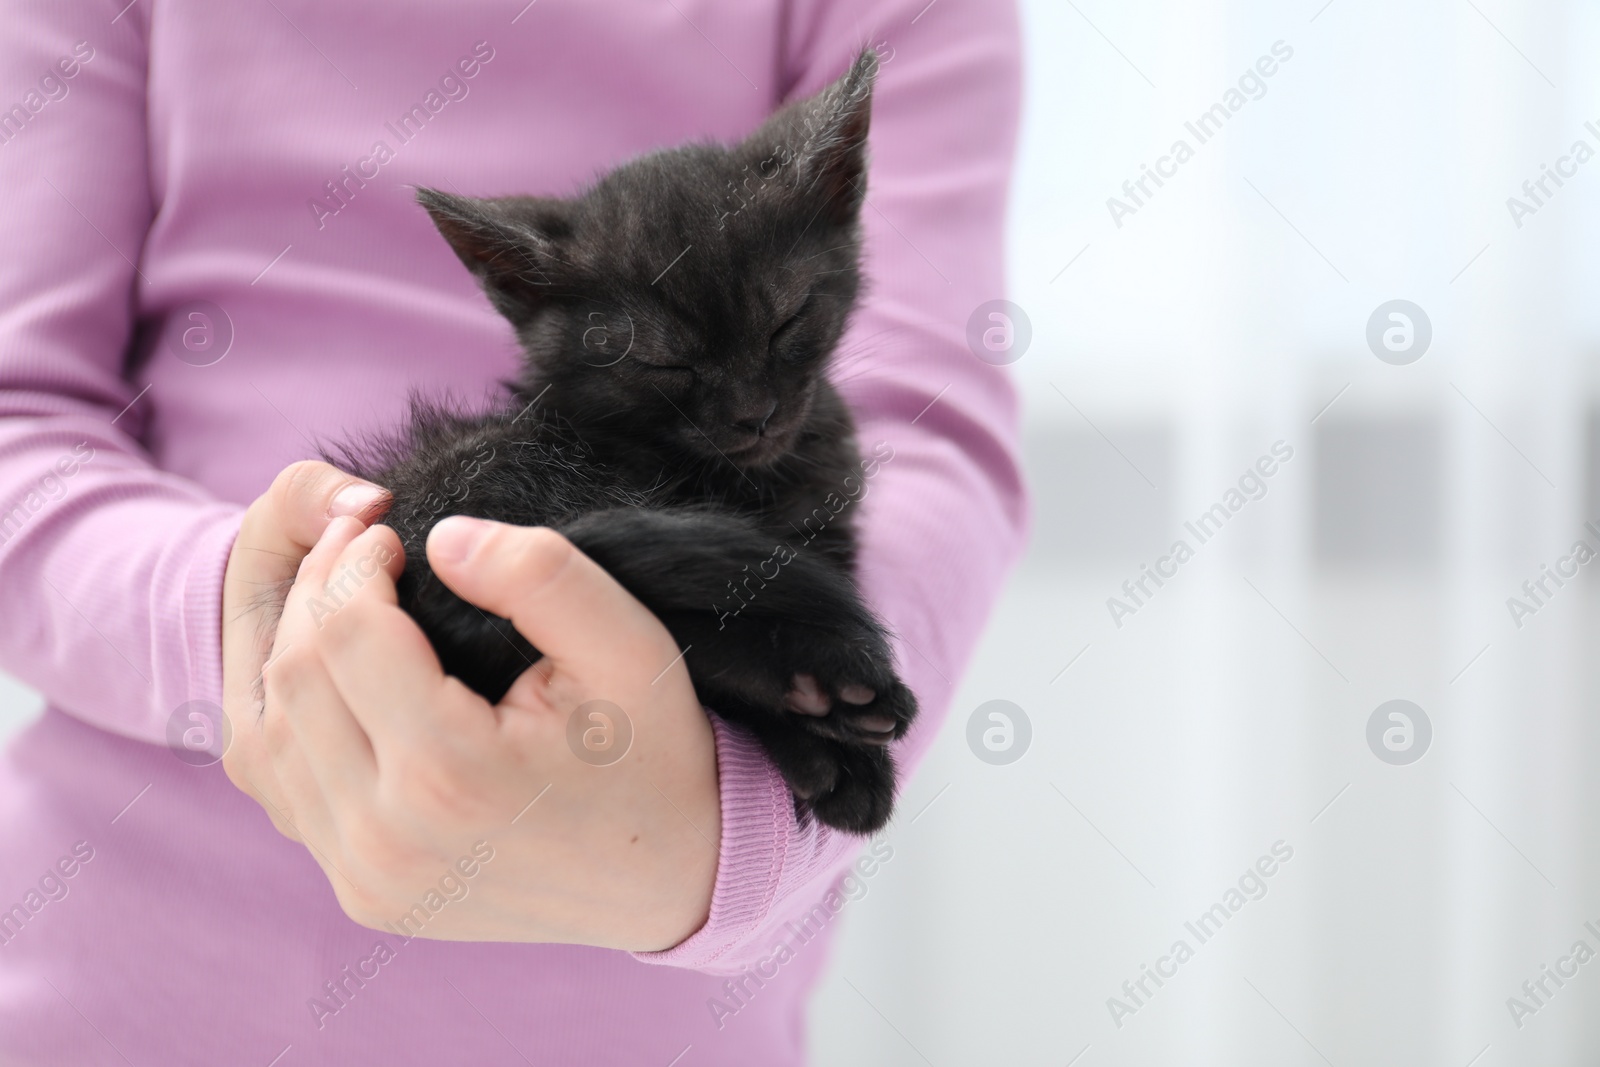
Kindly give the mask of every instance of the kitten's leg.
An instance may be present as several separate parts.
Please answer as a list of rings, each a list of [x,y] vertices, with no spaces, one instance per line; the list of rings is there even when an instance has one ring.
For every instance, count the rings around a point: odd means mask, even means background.
[[[809,798],[818,816],[831,825],[860,832],[877,829],[887,820],[892,802],[894,769],[885,745],[904,734],[916,712],[916,701],[894,672],[887,636],[845,575],[803,546],[781,546],[742,517],[709,509],[616,509],[587,515],[562,526],[561,531],[612,574],[665,623],[683,647],[701,699],[727,717],[750,723],[797,794]]]

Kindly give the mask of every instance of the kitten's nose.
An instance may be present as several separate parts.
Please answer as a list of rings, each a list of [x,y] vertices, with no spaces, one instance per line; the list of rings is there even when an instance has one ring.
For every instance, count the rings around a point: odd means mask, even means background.
[[[758,415],[754,408],[744,417],[735,419],[734,426],[739,429],[761,436],[777,405],[775,401],[768,401]]]

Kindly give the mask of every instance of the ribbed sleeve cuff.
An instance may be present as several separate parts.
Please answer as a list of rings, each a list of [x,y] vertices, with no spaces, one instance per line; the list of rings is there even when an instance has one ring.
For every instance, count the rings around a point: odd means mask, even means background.
[[[752,735],[714,715],[710,715],[716,746],[722,823],[720,853],[710,914],[706,924],[679,945],[665,951],[633,953],[641,962],[701,970],[713,969],[717,962],[755,933],[773,910],[794,824],[794,802],[783,779]]]
[[[187,701],[202,700],[222,704],[222,658],[221,635],[223,582],[229,558],[241,525],[243,511],[230,506],[208,517],[199,525],[190,541],[181,579],[175,589],[178,601],[172,622],[175,629],[157,644],[158,700],[169,712]]]

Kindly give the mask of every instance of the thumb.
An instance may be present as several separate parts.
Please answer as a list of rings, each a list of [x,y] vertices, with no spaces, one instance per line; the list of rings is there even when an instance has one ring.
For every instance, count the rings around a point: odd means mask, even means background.
[[[375,521],[391,500],[386,490],[319,461],[300,461],[282,469],[269,488],[246,509],[228,563],[224,586],[225,622],[239,617],[238,608],[259,609],[263,592],[292,579],[302,561],[334,518],[351,515],[367,523]],[[270,644],[270,627],[257,634]],[[278,595],[279,603],[288,586],[284,584]]]
[[[680,655],[674,641],[661,622],[610,575],[557,531],[543,527],[521,527],[456,515],[437,523],[427,539],[427,556],[436,574],[459,596],[485,610],[510,619],[519,633],[557,665],[609,678],[635,664],[653,674]]]
[[[368,522],[373,521],[388,502],[387,490],[355,477],[329,464],[316,461],[301,461],[288,466],[277,477],[261,501],[270,517],[267,527],[279,550],[303,555],[317,543],[329,522],[335,517],[354,516]]]
[[[372,523],[389,503],[388,491],[319,461],[302,461],[290,465],[278,474],[269,489],[246,510],[229,564],[229,576],[241,576],[249,585],[293,576],[303,557],[308,553],[334,518],[348,515]]]

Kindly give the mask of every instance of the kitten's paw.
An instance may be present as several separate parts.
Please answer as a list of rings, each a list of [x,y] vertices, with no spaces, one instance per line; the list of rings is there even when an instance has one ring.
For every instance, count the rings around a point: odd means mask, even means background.
[[[796,716],[787,721],[764,719],[757,731],[791,791],[819,822],[846,832],[869,835],[886,825],[893,811],[896,773],[891,753],[885,745],[833,740],[802,727],[805,721]]]
[[[872,685],[857,681],[825,683],[810,673],[796,673],[783,703],[788,710],[812,720],[806,728],[824,737],[848,743],[882,746],[904,735],[916,712],[916,704],[908,689],[894,677],[872,679]]]
[[[787,709],[799,714],[817,717],[825,716],[831,711],[832,701],[828,694],[823,691],[813,675],[801,673],[793,676],[790,689],[786,695],[784,703]]]
[[[834,780],[832,788],[808,802],[819,821],[837,829],[858,834],[871,834],[886,825],[892,813],[894,800],[895,768],[887,748],[881,746],[863,747],[835,745]]]

